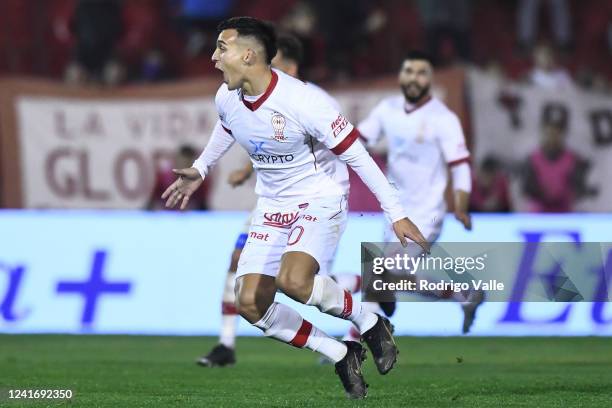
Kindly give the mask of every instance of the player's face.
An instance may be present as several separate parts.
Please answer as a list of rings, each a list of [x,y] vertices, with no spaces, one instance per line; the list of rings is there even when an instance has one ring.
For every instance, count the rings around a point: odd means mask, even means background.
[[[402,90],[407,101],[411,103],[416,103],[424,97],[428,95],[430,89],[432,77],[432,67],[427,61],[421,60],[404,60],[399,73],[399,83]]]
[[[288,59],[283,56],[282,51],[278,50],[277,53],[271,62],[272,67],[278,69],[287,74],[297,78],[298,71],[297,69],[297,65],[295,62]]]
[[[565,141],[563,132],[561,128],[553,125],[549,125],[544,127],[543,143],[542,141],[544,150],[553,153],[559,152],[563,149]]]
[[[233,29],[222,30],[218,37],[215,50],[211,58],[214,63],[216,68],[223,72],[223,79],[230,90],[241,88],[243,81],[244,71],[246,64],[246,54],[247,50],[239,39],[237,30]]]

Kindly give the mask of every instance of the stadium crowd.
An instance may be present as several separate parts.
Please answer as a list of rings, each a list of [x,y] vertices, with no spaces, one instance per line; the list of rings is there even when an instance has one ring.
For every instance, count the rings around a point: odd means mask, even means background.
[[[133,83],[148,83],[218,75],[210,61],[216,36],[216,24],[231,15],[248,15],[272,21],[301,40],[305,50],[302,78],[325,86],[377,77],[394,75],[407,49],[423,49],[433,57],[437,67],[476,66],[500,78],[527,83],[547,89],[577,87],[601,94],[610,93],[612,78],[609,61],[612,53],[612,3],[604,0],[522,0],[515,2],[499,0],[289,0],[285,1],[265,0],[59,0],[37,1],[5,0],[0,3],[0,75],[19,75],[45,77],[75,84],[107,87]],[[598,192],[585,181],[590,163],[564,144],[568,124],[553,117],[542,117],[540,134],[532,135],[542,143],[520,167],[491,156],[475,164],[471,210],[476,211],[512,211],[513,202],[508,180],[510,174],[524,174],[523,192],[531,199],[530,211],[571,211],[575,200]],[[557,203],[559,194],[567,198],[564,204]],[[501,102],[513,104],[511,94]],[[551,177],[556,180],[551,183],[537,182]]]

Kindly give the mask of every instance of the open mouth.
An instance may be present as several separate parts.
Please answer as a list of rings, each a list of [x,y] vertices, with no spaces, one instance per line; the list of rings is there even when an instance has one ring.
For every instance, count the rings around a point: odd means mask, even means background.
[[[216,69],[222,72],[223,77],[223,81],[227,83],[227,79],[225,71],[217,64],[215,64],[215,69]]]

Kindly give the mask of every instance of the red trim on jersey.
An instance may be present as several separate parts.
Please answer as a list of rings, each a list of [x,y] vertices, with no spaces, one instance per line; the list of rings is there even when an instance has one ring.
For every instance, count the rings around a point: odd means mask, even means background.
[[[224,130],[229,134],[232,135],[232,134],[231,130],[222,125],[221,125]]]
[[[447,163],[449,167],[451,167],[464,163],[470,163],[471,159],[470,156],[467,156],[467,157],[449,162]]]
[[[222,302],[222,315],[237,315],[238,313],[237,309],[234,303],[228,302]]]
[[[409,109],[408,110],[405,104],[404,109],[407,114],[409,114],[417,110],[426,104],[432,99],[431,95],[428,95],[427,97],[420,101]]]
[[[306,320],[303,319],[302,323],[295,336],[289,343],[294,346],[300,348],[304,347],[312,330],[312,324]]]
[[[344,307],[340,317],[345,319],[349,317],[351,314],[353,305],[352,296],[346,289],[344,292]]]
[[[331,149],[334,154],[339,155],[345,152],[361,135],[357,128],[353,128],[353,129],[338,145]]]
[[[252,111],[254,111],[260,107],[267,99],[271,94],[275,87],[278,81],[278,76],[273,70],[271,71],[272,77],[270,83],[267,88],[263,95],[254,102],[250,102],[244,99],[244,96],[242,96],[242,101],[246,107]]]

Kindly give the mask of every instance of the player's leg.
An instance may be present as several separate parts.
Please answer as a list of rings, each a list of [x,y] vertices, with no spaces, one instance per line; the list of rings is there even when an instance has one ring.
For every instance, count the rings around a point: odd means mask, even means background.
[[[220,343],[229,348],[235,349],[236,327],[238,319],[238,314],[235,305],[235,283],[237,266],[242,251],[242,247],[236,247],[232,253],[230,268],[228,271],[222,297],[222,323],[220,337],[219,339]]]
[[[297,312],[289,306],[274,301],[275,294],[277,289],[274,277],[261,274],[248,274],[238,277],[236,286],[237,298],[236,304],[240,315],[256,327],[262,330],[265,336],[273,338],[298,348],[306,348],[320,353],[334,362],[338,373],[349,397],[354,398],[364,398],[367,393],[367,386],[364,381],[361,372],[361,364],[365,357],[365,352],[359,344],[350,342],[343,343],[330,336],[306,320]]]
[[[293,214],[297,212],[285,205],[281,209],[271,200],[260,199],[259,209],[254,216],[253,223],[249,231],[249,236],[238,265],[236,290],[238,312],[252,324],[262,330],[265,335],[298,347],[311,349],[320,353],[336,363],[336,371],[339,375],[347,393],[352,398],[362,398],[367,394],[367,390],[361,371],[361,364],[366,355],[360,344],[340,342],[305,320],[294,310],[286,305],[274,302],[274,295],[277,289],[275,278],[279,272],[281,256],[286,248],[289,230],[283,226],[271,226],[267,221],[274,215],[289,211]]]
[[[390,322],[385,318],[363,309],[359,300],[353,297],[351,293],[345,290],[327,275],[327,268],[346,225],[347,209],[345,197],[331,197],[318,200],[304,209],[303,214],[293,225],[281,263],[277,279],[277,285],[285,294],[299,302],[317,307],[321,311],[336,317],[352,321],[357,327],[371,350],[379,372],[385,375],[393,366],[397,357],[397,349],[391,332],[392,328]],[[318,273],[320,264],[323,270]]]
[[[329,275],[344,289],[352,293],[358,293],[361,289],[361,277],[359,274],[345,273],[338,273]]]
[[[348,291],[352,294],[357,293],[361,290],[361,276],[356,274],[343,273],[334,274],[329,276],[336,281],[341,288]],[[342,338],[342,340],[349,341],[354,341],[358,342],[361,341],[361,335],[359,331],[354,325],[350,325],[349,329]],[[373,312],[377,312],[377,310],[370,310]],[[365,303],[362,303],[364,307],[365,307]]]
[[[226,277],[222,296],[221,313],[221,328],[219,342],[208,354],[201,357],[196,360],[196,364],[207,367],[222,366],[235,364],[236,360],[235,353],[235,347],[236,327],[238,320],[238,316],[235,304],[235,293],[234,288],[238,263],[241,253],[246,241],[247,235],[246,231],[239,235],[232,253],[229,268]]]
[[[307,253],[294,251],[285,253],[282,260],[277,282],[279,288],[290,297],[299,302],[317,307],[320,311],[333,316],[352,321],[357,327],[361,335],[368,345],[373,355],[376,366],[381,374],[385,374],[390,371],[396,361],[398,352],[392,334],[392,328],[388,320],[381,316],[363,309],[359,300],[355,298],[347,291],[343,289],[332,279],[328,276],[317,274],[318,266],[316,259]]]
[[[348,291],[352,294],[357,293],[361,291],[361,275],[357,274],[342,273],[340,274],[334,274],[329,276],[338,283],[341,288]],[[379,303],[362,301],[361,304],[363,310],[382,315],[383,313],[389,317],[393,315],[379,305]],[[348,331],[342,338],[343,340],[352,341],[361,341],[361,335],[354,325],[351,325]],[[330,266],[329,270],[331,270]]]

